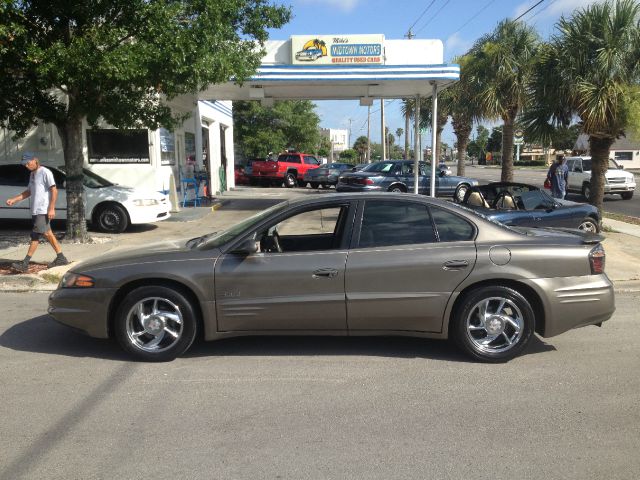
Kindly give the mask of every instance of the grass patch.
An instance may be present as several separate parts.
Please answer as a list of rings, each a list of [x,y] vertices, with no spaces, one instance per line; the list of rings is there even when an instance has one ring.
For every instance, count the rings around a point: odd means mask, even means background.
[[[604,215],[605,218],[608,218],[640,226],[640,218],[624,215],[615,213],[605,212]]]
[[[54,283],[56,284],[60,282],[62,278],[62,274],[44,273],[41,276],[42,279],[49,283]]]

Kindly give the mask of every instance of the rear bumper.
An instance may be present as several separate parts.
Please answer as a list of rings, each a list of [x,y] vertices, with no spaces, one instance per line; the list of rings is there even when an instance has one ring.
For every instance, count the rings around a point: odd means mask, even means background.
[[[541,293],[545,314],[545,325],[543,337],[551,337],[572,329],[601,323],[610,319],[615,310],[615,298],[612,284],[606,274],[585,276],[545,278],[531,280],[532,286]]]
[[[362,185],[352,185],[341,183],[336,184],[336,192],[369,192],[382,191],[384,190],[381,186],[369,185],[366,186]]]

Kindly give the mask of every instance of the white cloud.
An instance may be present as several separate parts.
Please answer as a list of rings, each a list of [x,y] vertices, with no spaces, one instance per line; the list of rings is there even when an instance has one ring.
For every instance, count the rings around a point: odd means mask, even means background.
[[[351,12],[357,7],[361,0],[297,0],[302,4],[316,4],[322,7],[331,7],[344,12]]]
[[[551,18],[558,19],[562,14],[566,17],[572,15],[573,11],[580,8],[584,8],[594,3],[599,0],[555,0],[555,2],[548,0],[535,8],[524,17],[524,20],[531,19],[535,14],[538,19]],[[517,6],[512,17],[514,18],[518,17],[535,4],[534,0],[530,0]]]
[[[473,41],[463,39],[458,33],[454,33],[454,34],[448,37],[445,42],[445,59],[451,59],[452,57],[466,53],[471,47],[473,45]]]

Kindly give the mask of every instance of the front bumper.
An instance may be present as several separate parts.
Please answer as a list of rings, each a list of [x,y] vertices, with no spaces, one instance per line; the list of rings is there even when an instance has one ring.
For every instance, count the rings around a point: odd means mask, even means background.
[[[611,184],[607,183],[604,187],[604,193],[618,193],[631,192],[635,190],[636,184],[634,183],[615,184]]]
[[[138,206],[128,203],[125,206],[128,212],[131,224],[137,224],[152,223],[165,220],[170,218],[170,206],[164,205],[163,204],[147,206]]]
[[[101,338],[108,338],[108,307],[116,290],[104,288],[65,288],[53,291],[49,297],[48,313],[58,322],[83,332],[92,337]]]
[[[615,310],[615,299],[613,286],[606,274],[583,276],[544,278],[531,280],[532,286],[541,293],[545,314],[545,323],[543,337],[551,337],[575,328],[602,323],[610,318]]]

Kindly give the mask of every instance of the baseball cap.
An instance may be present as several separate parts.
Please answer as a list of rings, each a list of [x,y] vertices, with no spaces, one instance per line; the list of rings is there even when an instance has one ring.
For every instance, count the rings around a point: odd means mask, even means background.
[[[22,157],[21,164],[21,165],[25,166],[27,163],[35,158],[37,158],[35,154],[32,152],[25,152]]]

